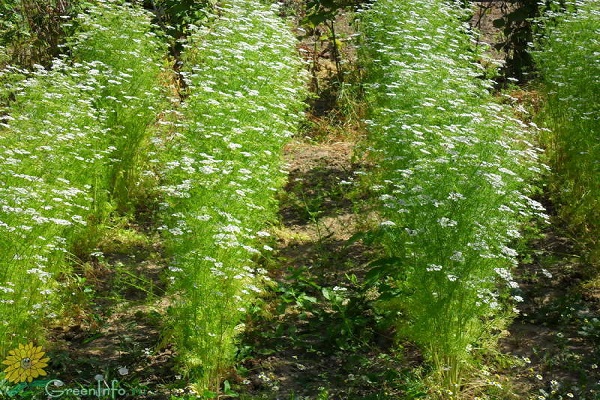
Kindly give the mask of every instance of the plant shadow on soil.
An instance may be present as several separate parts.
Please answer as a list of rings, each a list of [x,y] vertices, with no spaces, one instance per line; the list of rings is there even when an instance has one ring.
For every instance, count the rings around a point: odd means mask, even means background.
[[[51,330],[52,349],[47,353],[50,358],[48,372],[50,379],[62,380],[63,386],[57,389],[90,389],[98,387],[110,388],[114,379],[127,394],[117,396],[124,399],[170,399],[171,388],[181,386],[176,380],[174,372],[175,362],[175,352],[170,345],[163,345],[161,332],[169,299],[165,296],[166,284],[162,275],[166,263],[158,238],[150,236],[139,227],[127,227],[116,232],[86,259],[78,262],[71,283],[71,293],[74,299],[65,299],[69,307],[65,323]],[[71,398],[66,394],[61,398]],[[97,378],[101,375],[100,384]]]
[[[520,313],[509,329],[510,335],[501,342],[501,347],[504,352],[515,356],[524,361],[524,366],[510,372],[516,391],[523,395],[543,399],[561,399],[565,398],[600,399],[600,298],[598,294],[598,269],[594,262],[584,255],[590,253],[566,230],[564,222],[556,215],[551,215],[551,223],[545,227],[540,238],[534,240],[530,245],[533,250],[530,259],[520,267],[517,275],[524,300],[519,306]],[[546,200],[546,209],[552,214],[555,208]]]
[[[411,398],[400,395],[410,391],[415,369],[422,363],[418,351],[410,345],[400,346],[394,342],[393,331],[382,327],[368,291],[362,284],[367,263],[377,257],[377,250],[348,240],[358,231],[371,223],[373,218],[365,202],[350,189],[358,171],[365,167],[359,162],[353,162],[352,151],[354,143],[345,141],[326,144],[293,143],[285,150],[289,165],[289,180],[281,199],[280,213],[281,223],[277,229],[277,245],[272,258],[265,263],[273,282],[260,303],[251,313],[246,323],[246,333],[241,340],[236,374],[231,378],[241,399],[384,399]]]

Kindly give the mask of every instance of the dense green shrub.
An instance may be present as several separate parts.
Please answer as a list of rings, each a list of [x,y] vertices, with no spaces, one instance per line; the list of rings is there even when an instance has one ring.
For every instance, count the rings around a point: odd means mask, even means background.
[[[504,79],[510,78],[517,79],[521,82],[532,79],[533,63],[531,55],[529,51],[529,45],[533,41],[535,26],[534,18],[539,16],[541,2],[534,0],[508,0],[501,4],[502,16],[493,21],[494,26],[502,30],[502,36],[499,43],[495,44],[496,49],[502,51],[505,56],[505,63],[502,69],[502,74]]]
[[[53,58],[59,55],[61,51],[60,46],[65,38],[69,33],[71,25],[63,23],[75,13],[81,1],[75,0],[3,0],[0,4],[0,68],[7,63],[23,67],[30,68],[35,64],[49,66]]]
[[[182,48],[177,44],[180,40],[185,38],[190,32],[190,27],[206,20],[216,2],[215,0],[146,0],[147,7],[154,12],[157,23],[161,28],[171,39],[176,40],[172,44],[173,49],[177,54]]]
[[[188,86],[185,101],[177,117],[177,132],[172,139],[163,143],[169,156],[163,166],[165,202],[164,206],[166,247],[172,256],[171,274],[173,303],[171,309],[171,322],[179,353],[187,372],[196,380],[198,390],[218,390],[220,375],[230,364],[234,355],[234,338],[242,325],[245,309],[260,290],[261,274],[254,261],[261,255],[261,237],[268,235],[262,230],[276,217],[277,205],[273,197],[283,182],[281,149],[295,129],[302,108],[303,82],[302,64],[295,49],[295,40],[288,28],[267,6],[252,0],[231,0],[221,6],[210,24],[196,29],[185,46],[182,73]]]
[[[361,56],[367,70],[366,93],[370,108],[368,124],[371,145],[370,154],[376,164],[373,188],[379,195],[383,220],[378,235],[389,256],[370,272],[370,277],[379,277],[379,289],[387,300],[380,302],[380,308],[392,311],[399,334],[421,345],[433,367],[433,389],[442,386],[441,398],[456,398],[465,387],[463,379],[483,353],[493,349],[494,338],[513,313],[511,293],[518,287],[510,272],[517,264],[517,251],[511,247],[520,236],[519,227],[534,214],[544,218],[543,207],[529,197],[532,190],[528,182],[539,170],[537,164],[538,152],[532,145],[531,132],[511,114],[511,110],[493,101],[489,92],[492,83],[478,78],[482,72],[476,64],[463,12],[458,5],[439,0],[420,0],[416,2],[380,0],[361,16],[364,39]]]
[[[561,217],[588,242],[596,242],[600,228],[600,26],[600,3],[593,1],[572,1],[565,5],[569,11],[548,12],[543,19],[546,26],[537,44],[534,56],[542,81],[545,103],[540,117],[550,130],[544,137],[550,164],[553,169],[553,193],[555,202],[559,205]]]

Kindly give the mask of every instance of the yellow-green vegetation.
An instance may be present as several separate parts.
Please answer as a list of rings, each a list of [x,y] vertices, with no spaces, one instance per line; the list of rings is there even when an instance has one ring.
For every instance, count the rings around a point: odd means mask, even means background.
[[[6,238],[1,248],[0,296],[0,335],[10,339],[0,350],[2,355],[17,342],[40,338],[47,319],[60,318],[63,274],[70,274],[71,251],[85,258],[97,247],[107,251],[129,248],[120,241],[149,240],[126,225],[137,209],[154,207],[142,202],[161,195],[161,212],[166,251],[170,259],[171,317],[164,330],[175,341],[182,366],[199,391],[219,391],[221,377],[235,354],[234,337],[243,328],[244,309],[260,290],[263,272],[256,269],[269,221],[274,220],[277,209],[275,195],[285,179],[281,163],[282,146],[293,134],[303,109],[305,73],[289,28],[270,7],[255,1],[232,1],[215,8],[178,10],[177,29],[191,33],[184,46],[181,74],[185,88],[173,130],[168,124],[166,81],[166,38],[158,37],[151,13],[123,1],[97,1],[84,4],[85,11],[67,24],[76,30],[68,40],[68,55],[53,60],[51,69],[38,66],[31,72],[8,66],[3,72],[3,82],[13,82],[1,93],[5,107],[1,122],[2,171],[0,228]],[[156,10],[173,11],[171,2],[159,2]],[[198,10],[198,26],[186,25]],[[153,149],[163,152],[149,157]],[[171,17],[157,16],[163,22]]]
[[[475,46],[467,2],[443,0],[379,0],[363,5],[331,0],[293,0],[274,3],[260,0],[8,0],[0,2],[0,291],[0,357],[7,367],[0,374],[0,396],[36,398],[46,390],[42,372],[66,380],[56,387],[123,381],[123,388],[146,390],[145,371],[164,398],[294,398],[299,391],[315,398],[362,398],[499,399],[513,395],[500,382],[498,342],[506,333],[527,293],[533,293],[519,321],[525,332],[544,318],[544,333],[560,339],[561,356],[533,361],[529,374],[542,383],[546,377],[534,371],[560,359],[562,370],[581,378],[577,385],[552,379],[534,395],[552,398],[594,396],[598,379],[580,376],[600,350],[598,310],[587,301],[598,287],[598,279],[538,296],[545,288],[572,280],[577,266],[600,261],[597,238],[600,227],[600,147],[599,142],[600,6],[597,0],[547,1],[544,5],[522,0],[490,26],[503,27],[520,51],[531,26],[540,27],[532,54],[538,69],[543,107],[531,118],[545,128],[518,120],[506,102],[518,99],[493,95],[492,73]],[[557,231],[531,240],[550,220],[537,196],[549,201],[592,257],[578,257]],[[302,123],[311,130],[313,143],[285,147]],[[539,136],[554,173],[541,177]],[[353,143],[318,143],[360,139],[361,157],[351,157]],[[291,178],[285,187],[284,146]],[[548,11],[538,19],[527,18],[544,7]],[[96,361],[80,370],[87,358],[93,352]],[[524,36],[509,35],[512,22]],[[529,243],[536,251],[520,255]],[[537,356],[544,359],[550,343]],[[313,71],[311,96],[308,70]]]
[[[600,108],[598,98],[600,91],[600,5],[595,1],[567,1],[565,10],[556,2],[552,11],[547,12],[543,18],[545,28],[541,31],[534,55],[540,75],[544,97],[544,106],[538,118],[550,129],[542,136],[549,162],[554,171],[552,182],[552,195],[559,208],[560,217],[595,253],[595,262],[600,261],[600,250],[597,238],[600,231]]]
[[[4,73],[13,76],[16,83],[4,89],[14,98],[2,119],[0,131],[2,156],[0,200],[0,227],[4,237],[0,257],[4,266],[1,271],[0,330],[2,336],[17,341],[36,338],[43,321],[57,317],[61,308],[55,301],[62,285],[55,279],[69,270],[68,254],[78,242],[90,242],[90,235],[104,222],[111,210],[128,203],[128,195],[135,188],[139,153],[148,125],[154,121],[160,96],[156,83],[163,54],[162,45],[150,31],[150,15],[139,8],[113,2],[100,2],[81,17],[71,45],[73,59],[56,58],[48,70],[38,65],[33,72],[7,68]],[[7,350],[0,346],[0,355]]]
[[[88,74],[88,78],[94,83],[93,104],[96,109],[103,114],[110,144],[115,150],[111,156],[112,162],[107,178],[111,205],[121,213],[132,212],[137,188],[141,180],[140,174],[146,157],[148,141],[151,136],[153,126],[166,102],[164,90],[161,86],[161,74],[165,65],[166,46],[152,29],[151,21],[152,15],[143,9],[118,2],[99,2],[95,6],[89,7],[86,14],[80,15],[77,20],[79,31],[71,40],[72,63],[89,63],[93,68]]]
[[[470,382],[480,369],[483,356],[493,351],[498,336],[512,316],[514,303],[523,300],[513,294],[518,285],[512,275],[519,254],[514,248],[519,239],[521,225],[533,217],[545,218],[542,205],[529,197],[533,190],[531,182],[539,171],[538,152],[532,145],[533,132],[512,116],[511,109],[495,103],[489,91],[492,83],[476,77],[481,73],[474,63],[472,45],[465,21],[465,10],[457,5],[439,0],[423,0],[412,2],[381,0],[360,15],[365,36],[361,53],[367,69],[366,93],[370,108],[368,124],[372,159],[377,165],[372,188],[379,198],[383,220],[376,237],[387,248],[387,258],[377,263],[370,274],[382,294],[381,308],[388,310],[389,323],[395,325],[401,338],[408,338],[421,346],[432,368],[430,375],[431,395],[446,399],[461,398],[463,392],[472,390]]]
[[[251,0],[235,0],[224,4],[206,25],[196,28],[184,46],[182,74],[187,86],[184,103],[179,111],[175,140],[164,144],[168,148],[162,172],[165,176],[163,213],[165,220],[164,232],[169,254],[172,258],[170,278],[173,301],[170,321],[181,360],[199,392],[218,389],[222,374],[230,365],[235,352],[234,338],[242,329],[245,310],[259,292],[264,273],[257,269],[254,260],[260,257],[267,223],[275,219],[277,204],[274,199],[285,178],[282,172],[281,148],[293,134],[302,109],[304,73],[302,64],[295,48],[295,40],[282,20],[268,7]]]

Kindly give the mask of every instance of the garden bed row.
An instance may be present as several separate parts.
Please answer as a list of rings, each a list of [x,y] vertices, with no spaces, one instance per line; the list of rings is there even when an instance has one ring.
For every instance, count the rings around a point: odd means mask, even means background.
[[[370,108],[368,120],[370,154],[377,166],[372,176],[372,189],[379,197],[382,222],[375,239],[386,248],[386,258],[376,263],[370,274],[381,294],[378,305],[402,340],[410,340],[420,345],[431,367],[429,392],[442,398],[457,398],[486,381],[481,372],[487,369],[482,363],[484,355],[494,351],[495,342],[516,311],[515,306],[521,299],[512,272],[516,266],[521,229],[533,218],[546,218],[542,205],[531,198],[535,188],[531,184],[542,168],[538,160],[540,150],[533,146],[535,129],[516,119],[511,109],[495,101],[490,92],[491,82],[482,78],[484,72],[474,52],[468,25],[464,22],[469,11],[457,4],[439,0],[422,0],[410,3],[390,0],[380,0],[361,15],[364,38],[361,52],[367,71],[365,87]],[[491,389],[497,383],[487,382]]]

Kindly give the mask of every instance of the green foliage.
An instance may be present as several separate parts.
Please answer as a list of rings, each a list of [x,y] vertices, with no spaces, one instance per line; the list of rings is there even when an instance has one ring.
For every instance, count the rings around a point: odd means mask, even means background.
[[[122,2],[98,2],[98,5],[90,6],[87,13],[79,16],[78,20],[79,30],[71,40],[73,62],[88,62],[94,64],[96,70],[94,74],[97,88],[93,102],[95,107],[105,113],[106,119],[105,127],[110,131],[109,137],[115,149],[113,154],[114,162],[108,177],[108,184],[112,202],[117,210],[124,213],[133,211],[143,165],[142,160],[157,116],[165,105],[165,93],[160,84],[163,71],[166,47],[152,30],[150,13]]]
[[[518,287],[510,272],[517,263],[517,252],[511,247],[521,235],[518,230],[521,224],[534,216],[544,218],[543,207],[529,197],[534,190],[528,182],[539,172],[538,151],[532,145],[532,131],[511,115],[511,110],[493,102],[489,90],[491,82],[475,79],[479,72],[472,61],[470,38],[463,23],[465,13],[458,6],[439,1],[400,2],[383,0],[378,2],[361,16],[365,38],[362,47],[362,57],[367,69],[365,88],[371,109],[368,122],[372,158],[377,166],[372,189],[379,196],[383,221],[374,239],[385,245],[388,255],[369,273],[382,294],[381,308],[395,311],[398,333],[421,345],[433,367],[431,392],[443,398],[458,398],[469,373],[473,372],[482,355],[493,348],[495,338],[512,314],[511,291]]]
[[[181,52],[181,47],[175,44],[179,40],[184,38],[191,33],[190,29],[206,20],[211,13],[215,4],[215,0],[147,0],[148,8],[152,9],[155,15],[156,22],[167,35],[176,41],[173,46],[176,53]]]
[[[242,327],[240,323],[246,307],[260,290],[262,275],[254,266],[253,260],[260,256],[259,245],[267,223],[274,220],[278,208],[273,196],[283,182],[280,156],[282,147],[296,129],[304,95],[302,65],[295,49],[295,40],[284,23],[269,8],[251,0],[234,0],[222,6],[218,15],[211,16],[209,25],[196,29],[184,47],[182,73],[187,85],[186,101],[178,111],[172,139],[162,143],[167,158],[163,163],[165,205],[163,203],[164,228],[167,250],[172,257],[171,274],[173,301],[171,316],[173,334],[184,366],[189,376],[197,382],[197,391],[218,390],[221,373],[230,365],[234,352],[234,338]]]
[[[146,125],[154,121],[160,94],[155,87],[160,66],[156,64],[162,55],[153,35],[149,33],[149,17],[135,8],[116,3],[103,3],[82,19],[81,29],[74,39],[73,52],[78,59],[72,64],[63,59],[55,59],[51,69],[46,70],[39,66],[31,73],[10,69],[6,73],[19,73],[23,78],[6,89],[13,98],[0,127],[0,182],[0,230],[5,238],[0,246],[0,261],[4,266],[0,273],[0,335],[12,339],[5,344],[11,345],[20,340],[37,338],[43,320],[56,318],[62,307],[58,302],[61,285],[59,277],[69,273],[70,251],[94,246],[100,235],[99,230],[114,208],[110,203],[116,201],[114,177],[126,176],[128,191],[135,187],[133,170],[138,162],[138,153]]]
[[[310,0],[306,1],[306,15],[301,22],[305,25],[313,29],[324,23],[331,23],[337,16],[339,12],[349,7],[354,5],[354,2],[348,1],[324,0]]]
[[[504,78],[513,78],[523,81],[529,78],[533,68],[533,61],[529,52],[529,46],[533,40],[534,28],[533,19],[539,16],[539,11],[540,3],[536,0],[511,0],[502,6],[507,8],[503,15],[499,18],[493,21],[493,25],[497,28],[501,28],[503,33],[502,40],[495,45],[496,49],[502,51],[506,56],[506,62],[502,72]]]
[[[39,325],[42,318],[58,314],[59,308],[52,302],[59,287],[54,278],[66,268],[66,252],[78,234],[84,231],[93,210],[101,208],[106,201],[102,181],[112,150],[104,140],[106,131],[102,128],[105,116],[94,109],[83,79],[91,65],[70,67],[57,60],[53,69],[49,71],[38,69],[18,86],[12,87],[15,99],[0,131],[2,157],[0,200],[2,207],[0,218],[4,239],[1,246],[0,253],[4,267],[0,275],[2,294],[0,310],[4,323],[0,328],[4,337],[14,336],[18,341],[23,335],[35,337],[36,330],[31,328]]]
[[[540,118],[550,130],[543,137],[543,143],[546,147],[549,162],[554,171],[552,186],[552,194],[560,209],[560,215],[585,243],[590,243],[597,248],[597,238],[600,231],[600,150],[600,104],[598,100],[600,68],[599,54],[600,50],[600,27],[599,16],[600,8],[597,2],[567,1],[565,12],[556,7],[545,15],[544,19],[546,27],[537,43],[536,50],[533,54],[540,72],[545,102]]]
[[[59,55],[64,37],[68,35],[72,25],[65,24],[78,10],[80,0],[3,0],[0,4],[0,67],[5,63],[30,68],[35,64],[49,66],[53,58]]]
[[[343,11],[347,11],[355,4],[351,1],[323,0],[308,0],[305,6],[306,10],[303,18],[301,19],[300,24],[305,31],[307,36],[313,36],[314,43],[312,51],[312,68],[311,66],[313,85],[317,96],[327,98],[325,92],[319,89],[319,80],[317,74],[319,59],[328,49],[331,53],[331,58],[335,65],[337,82],[335,83],[336,89],[344,80],[344,76],[342,68],[341,50],[342,44],[336,31],[336,20],[339,14]],[[327,42],[327,49],[319,51],[318,48],[319,43],[323,44]]]
[[[352,352],[371,341],[377,328],[376,318],[366,294],[362,287],[350,288],[343,286],[323,286],[303,268],[297,268],[290,277],[293,284],[279,284],[275,290],[277,297],[277,313],[281,318],[288,314],[297,314],[300,320],[311,320],[312,324],[320,327],[313,330],[319,335],[320,339],[327,348]],[[314,346],[314,338],[299,337],[295,331],[285,332],[295,342],[302,346]],[[274,335],[282,335],[281,328],[274,331]],[[291,326],[292,331],[297,327]]]

